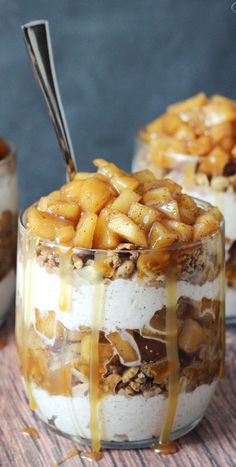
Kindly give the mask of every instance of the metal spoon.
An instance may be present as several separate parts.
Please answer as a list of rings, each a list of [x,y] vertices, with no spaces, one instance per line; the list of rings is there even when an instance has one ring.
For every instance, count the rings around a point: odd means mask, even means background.
[[[32,65],[35,77],[39,84],[48,108],[49,112],[56,134],[66,167],[67,176],[67,180],[72,180],[77,170],[75,156],[65,115],[61,99],[55,68],[48,21],[40,20],[38,21],[33,21],[23,25],[22,28],[26,45]]]

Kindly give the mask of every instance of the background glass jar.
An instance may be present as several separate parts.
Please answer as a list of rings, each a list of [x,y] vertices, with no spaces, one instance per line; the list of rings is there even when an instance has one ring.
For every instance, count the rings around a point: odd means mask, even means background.
[[[225,221],[225,243],[226,265],[226,318],[228,323],[236,323],[236,175],[221,176],[217,176],[208,177],[203,171],[199,172],[199,168],[206,160],[204,157],[194,156],[187,154],[180,154],[170,149],[161,153],[157,151],[155,145],[158,144],[158,136],[152,139],[143,129],[139,132],[136,144],[136,149],[132,166],[132,171],[142,170],[148,167],[159,178],[165,177],[170,178],[181,185],[184,191],[190,195],[201,199],[210,203],[218,207],[224,215]]]
[[[189,244],[177,244],[162,250],[133,250],[124,244],[124,249],[111,251],[101,250],[70,249],[36,238],[24,226],[24,214],[19,223],[17,286],[16,336],[19,360],[25,387],[31,408],[51,427],[79,441],[91,440],[93,450],[98,451],[100,446],[130,448],[149,446],[160,439],[164,442],[177,438],[195,427],[203,416],[214,391],[217,379],[223,375],[224,349],[224,272],[223,229],[200,241]]]
[[[17,214],[17,191],[16,168],[15,152],[13,147],[9,146],[0,139],[0,325],[6,315],[12,301],[15,290],[15,266],[16,244]]]

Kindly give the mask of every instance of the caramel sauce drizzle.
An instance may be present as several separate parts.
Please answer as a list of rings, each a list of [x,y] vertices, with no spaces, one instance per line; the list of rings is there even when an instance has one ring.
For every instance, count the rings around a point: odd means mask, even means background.
[[[26,427],[19,430],[24,434],[29,435],[30,437],[34,439],[38,439],[40,436],[38,432],[35,428],[31,427]]]
[[[101,321],[103,313],[104,289],[104,285],[102,282],[95,285],[94,295],[93,300],[93,308],[91,340],[90,359],[90,387],[89,391],[90,405],[90,421],[92,444],[92,450],[95,454],[100,451],[101,443],[100,445],[99,422],[99,413],[98,415],[99,407],[99,362],[99,330],[101,327]]]
[[[72,292],[71,280],[70,267],[71,269],[70,260],[70,256],[66,256],[62,254],[60,256],[60,289],[59,306],[60,310],[64,312],[68,312],[70,310],[71,306]]]
[[[21,342],[22,350],[22,372],[24,377],[24,381],[26,393],[28,397],[29,403],[31,410],[36,410],[37,406],[32,393],[32,389],[30,383],[28,383],[28,371],[29,367],[28,348],[28,329],[31,323],[31,317],[33,306],[34,285],[33,278],[33,261],[37,240],[31,238],[26,235],[26,237],[22,239],[23,243],[23,284],[22,305],[23,315],[21,319],[21,335],[19,340],[18,338],[18,342]]]
[[[61,465],[68,460],[72,458],[78,456],[76,455],[80,455],[81,451],[80,450],[75,448],[76,449],[71,450],[62,460],[55,464],[54,463],[52,467],[57,467]]]
[[[168,396],[167,401],[167,412],[159,443],[152,448],[163,455],[177,452],[178,448],[176,443],[170,441],[170,434],[172,429],[177,408],[179,391],[179,361],[177,341],[177,332],[176,299],[177,295],[175,278],[171,273],[167,275],[166,284],[167,298],[166,321],[166,345],[167,357],[169,368]]]
[[[81,457],[91,461],[92,463],[92,461],[97,462],[103,458],[103,454],[99,451],[95,452],[94,451],[92,452],[83,452],[81,455]]]

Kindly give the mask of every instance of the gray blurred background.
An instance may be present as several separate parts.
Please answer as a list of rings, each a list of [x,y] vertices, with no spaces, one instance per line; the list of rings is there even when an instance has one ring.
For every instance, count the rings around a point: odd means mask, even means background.
[[[96,155],[115,161],[125,169],[129,169],[133,150],[134,135],[137,129],[163,111],[168,104],[203,90],[208,93],[221,93],[236,98],[236,2],[232,12],[232,0],[27,0],[0,0],[0,134],[15,142],[17,147],[19,176],[20,202],[23,206],[60,185],[64,180],[64,170],[56,140],[48,118],[46,109],[34,80],[20,29],[22,23],[35,19],[49,19],[60,87],[80,170],[91,170],[91,161]]]

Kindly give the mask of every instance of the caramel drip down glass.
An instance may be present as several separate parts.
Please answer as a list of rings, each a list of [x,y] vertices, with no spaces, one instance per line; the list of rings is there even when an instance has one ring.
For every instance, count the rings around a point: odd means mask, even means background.
[[[192,429],[200,422],[213,395],[217,381],[223,374],[224,348],[224,252],[222,247],[224,239],[223,224],[218,232],[196,242],[174,244],[170,247],[157,250],[102,250],[71,248],[34,237],[25,225],[26,211],[19,220],[17,287],[16,335],[18,356],[25,389],[32,410],[53,429],[81,443],[90,443],[93,451],[98,453],[101,448],[137,448],[158,445],[163,447]],[[197,201],[202,208],[207,209],[211,206]]]

